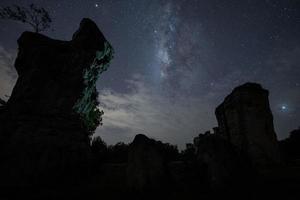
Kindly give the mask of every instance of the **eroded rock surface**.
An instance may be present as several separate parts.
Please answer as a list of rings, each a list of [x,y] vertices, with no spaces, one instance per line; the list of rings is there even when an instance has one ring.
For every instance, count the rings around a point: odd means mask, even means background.
[[[159,146],[156,141],[145,136],[145,135],[140,134],[136,135],[133,141],[130,145],[128,158],[127,177],[128,187],[132,190],[138,192],[149,192],[153,190],[159,191],[165,189],[167,185],[166,186],[167,177],[167,173],[166,163]]]
[[[270,109],[268,97],[269,92],[261,87],[261,85],[254,83],[247,83],[235,88],[225,99],[223,103],[216,108],[216,115],[219,126],[218,132],[220,136],[226,139],[241,150],[239,151],[245,152],[250,156],[254,164],[258,167],[262,167],[272,165],[280,162],[280,158],[279,153],[276,135],[274,130],[272,113]]]
[[[18,75],[18,79],[11,96],[4,108],[1,109],[0,118],[0,130],[1,136],[0,140],[1,150],[1,171],[6,178],[1,180],[7,184],[59,184],[65,181],[79,180],[86,175],[89,162],[89,137],[101,122],[102,112],[97,109],[97,100],[96,81],[99,74],[106,70],[113,53],[112,48],[94,22],[89,19],[82,19],[79,28],[73,36],[72,41],[61,41],[52,39],[40,34],[31,32],[24,32],[18,40],[19,50],[15,65]]]
[[[251,176],[254,172],[251,166],[251,163],[247,156],[241,152],[233,145],[227,140],[215,134],[205,133],[207,134],[199,134],[199,136],[194,139],[194,144],[196,151],[196,159],[199,166],[201,166],[202,173],[205,173],[207,177],[207,182],[211,189],[226,189],[235,188],[240,190],[243,188],[247,188],[246,185],[251,183]]]

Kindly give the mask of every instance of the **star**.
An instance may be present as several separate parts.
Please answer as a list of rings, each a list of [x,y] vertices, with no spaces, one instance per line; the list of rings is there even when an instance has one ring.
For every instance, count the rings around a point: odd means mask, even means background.
[[[280,109],[282,112],[287,111],[288,108],[287,105],[284,104],[280,106]]]
[[[95,7],[98,8],[99,6],[99,4],[97,3],[95,3]]]

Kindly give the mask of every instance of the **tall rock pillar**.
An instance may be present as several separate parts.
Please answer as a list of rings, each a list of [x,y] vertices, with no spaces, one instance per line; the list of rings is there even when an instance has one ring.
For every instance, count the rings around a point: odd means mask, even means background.
[[[1,160],[0,169],[1,184],[52,184],[57,185],[66,181],[74,183],[74,179],[80,180],[87,172],[89,157],[89,137],[101,122],[102,112],[97,109],[97,99],[96,82],[98,75],[107,69],[109,62],[112,58],[113,50],[95,23],[89,19],[83,19],[78,30],[74,34],[71,41],[62,41],[49,38],[41,34],[30,32],[24,32],[18,40],[19,50],[15,65],[18,75],[18,79],[11,96],[6,105],[0,111],[0,156]]]
[[[261,85],[254,83],[247,83],[235,88],[225,99],[222,104],[217,107],[215,112],[219,127],[219,134],[226,139],[228,139],[232,144],[236,146],[242,151],[248,154],[256,166],[265,166],[274,164],[279,162],[280,159],[276,135],[274,130],[272,113],[270,109],[268,97],[269,93],[268,90],[262,88]]]

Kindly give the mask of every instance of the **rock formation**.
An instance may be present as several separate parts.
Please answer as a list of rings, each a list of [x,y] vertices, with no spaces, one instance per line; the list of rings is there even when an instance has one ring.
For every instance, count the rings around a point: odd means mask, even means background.
[[[219,135],[229,141],[241,151],[247,153],[257,167],[261,167],[275,164],[280,161],[277,140],[273,125],[273,117],[270,109],[268,97],[269,92],[261,87],[261,85],[254,83],[247,83],[234,89],[231,94],[226,97],[223,103],[216,108],[216,115],[219,127],[217,131]]]
[[[196,159],[203,172],[207,177],[207,182],[212,190],[221,189],[226,189],[233,188],[241,190],[242,188],[246,188],[245,185],[250,184],[251,180],[251,175],[254,172],[251,166],[251,163],[247,157],[247,156],[242,153],[233,145],[228,141],[216,134],[210,134],[210,132],[206,132],[205,134],[199,134],[199,136],[194,139],[194,144],[196,151]]]
[[[6,173],[1,176],[7,178],[0,181],[11,184],[57,184],[76,179],[80,180],[87,171],[89,160],[89,137],[101,122],[102,111],[97,110],[97,99],[96,82],[98,75],[107,69],[109,62],[112,58],[112,48],[94,22],[89,19],[83,19],[78,30],[74,34],[71,41],[61,41],[52,39],[40,34],[31,32],[24,32],[18,40],[19,50],[15,65],[18,75],[18,79],[11,96],[6,105],[0,111],[0,140],[1,160],[0,171]]]
[[[290,162],[297,162],[297,159],[300,164],[300,126],[299,128],[294,130],[290,132],[289,137],[279,142],[279,146],[280,148],[281,154],[284,158],[285,161]]]
[[[138,134],[134,139],[132,143],[130,144],[128,158],[127,177],[128,185],[131,190],[138,192],[149,192],[153,190],[163,190],[167,185],[165,184],[167,179],[166,173],[167,169],[166,167],[166,163],[159,146],[156,141],[145,136],[146,135]]]

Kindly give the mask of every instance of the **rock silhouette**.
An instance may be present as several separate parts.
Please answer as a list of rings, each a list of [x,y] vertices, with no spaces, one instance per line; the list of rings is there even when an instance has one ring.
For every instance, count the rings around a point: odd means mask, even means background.
[[[269,92],[261,87],[261,85],[254,83],[246,83],[234,89],[231,94],[227,96],[222,104],[217,107],[215,111],[219,126],[218,132],[221,136],[240,149],[240,151],[245,152],[250,156],[254,164],[258,167],[262,167],[275,164],[280,162],[280,155],[278,147],[276,135],[273,124],[273,117],[270,109],[268,97]]]
[[[292,162],[296,160],[296,161],[300,162],[299,157],[300,159],[300,126],[299,128],[292,131],[290,133],[289,137],[279,142],[280,149],[283,155],[285,160],[288,162]]]
[[[1,166],[2,177],[7,177],[1,179],[4,183],[19,184],[60,184],[65,182],[78,182],[88,173],[90,152],[89,136],[101,121],[101,112],[96,108],[97,100],[96,81],[100,73],[106,69],[112,56],[112,48],[94,22],[89,19],[83,19],[78,30],[74,34],[71,41],[61,41],[52,39],[40,34],[31,32],[24,32],[18,40],[19,49],[15,64],[18,75],[18,79],[10,98],[0,114],[1,152],[2,162],[6,164]]]
[[[250,184],[251,180],[251,175],[253,175],[254,171],[252,168],[251,163],[247,156],[241,152],[233,145],[228,141],[216,134],[205,133],[207,134],[199,134],[199,136],[194,139],[194,144],[196,151],[196,159],[200,166],[204,165],[203,169],[206,169],[207,178],[207,182],[213,190],[223,189],[221,190],[228,189],[233,187],[240,190],[247,188],[246,185]]]
[[[138,192],[148,192],[152,190],[159,190],[163,189],[166,185],[167,175],[166,161],[157,142],[156,141],[145,136],[145,135],[140,134],[135,136],[135,137],[129,148],[128,158],[127,175],[127,179],[129,188]]]

